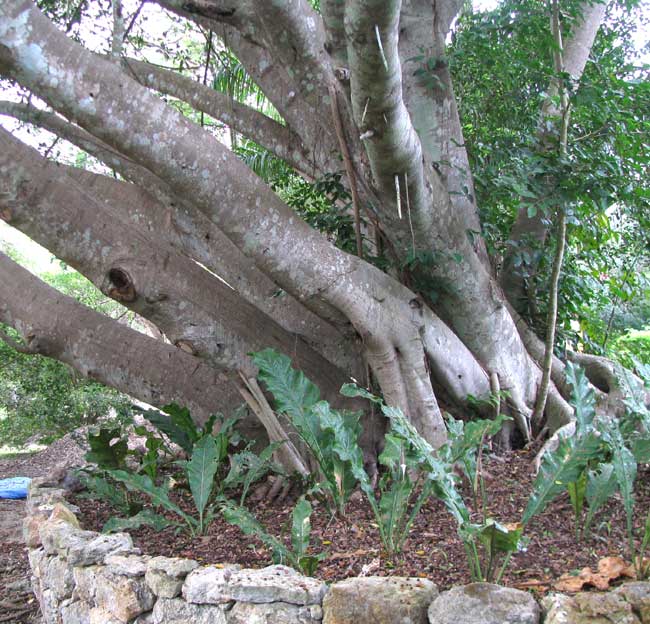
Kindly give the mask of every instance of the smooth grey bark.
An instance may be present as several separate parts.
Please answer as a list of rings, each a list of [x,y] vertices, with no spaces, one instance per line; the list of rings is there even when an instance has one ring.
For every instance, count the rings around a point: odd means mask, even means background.
[[[154,238],[170,242],[177,250],[195,260],[217,275],[249,302],[280,324],[284,329],[299,336],[333,363],[358,378],[363,368],[351,329],[342,316],[330,317],[330,322],[317,316],[286,292],[279,291],[277,285],[265,275],[225,237],[223,233],[203,215],[195,211],[184,199],[174,195],[173,190],[159,178],[82,129],[49,112],[40,110],[30,105],[0,101],[0,114],[6,114],[41,127],[71,142],[117,171],[134,184],[128,186],[113,179],[93,174],[77,168],[70,168],[66,171],[88,189],[96,188],[106,202],[123,205]]]
[[[269,117],[245,105],[233,100],[224,94],[177,73],[136,59],[126,58],[122,62],[126,72],[135,78],[141,84],[161,93],[173,96],[189,104],[194,108],[224,123],[244,136],[261,145],[299,171],[313,173],[316,164],[310,161],[310,155],[301,144],[300,138],[286,127]]]
[[[358,259],[340,252],[297,218],[278,198],[228,151],[114,66],[82,50],[63,36],[26,1],[0,7],[5,26],[0,29],[0,68],[119,154],[144,169],[186,200],[190,215],[196,208],[262,273],[316,315],[329,320],[339,315],[353,325],[388,402],[402,407],[424,434],[438,445],[445,435],[430,379],[430,371],[451,396],[482,395],[489,387],[488,376],[498,375],[501,388],[511,392],[511,408],[518,416],[524,431],[540,370],[522,342],[502,292],[495,283],[481,251],[467,238],[468,213],[457,209],[449,194],[450,180],[427,166],[409,106],[426,95],[422,92],[392,97],[405,81],[400,63],[397,25],[401,3],[351,2],[347,38],[354,115],[343,106],[341,115],[364,198],[371,199],[384,231],[403,260],[411,252],[428,253],[435,260],[428,273],[445,283],[436,306],[453,331],[416,295],[390,277]],[[176,0],[160,1],[205,24],[222,24],[253,70],[291,130],[302,137],[322,172],[335,168],[338,146],[328,114],[331,88],[344,97],[345,87],[338,84],[326,51],[326,38],[320,18],[302,2],[279,1],[267,6],[251,1],[234,6],[211,0],[182,3]],[[386,136],[366,137],[367,150],[360,145],[358,124],[366,121],[364,90],[375,89],[377,111],[371,111],[380,131],[390,118],[398,130],[387,129]],[[407,163],[414,173],[384,169],[381,153],[397,147],[397,164]],[[441,32],[455,10],[452,2],[437,6],[435,33]],[[441,135],[451,146],[455,130],[453,121],[441,123]],[[415,204],[416,219],[398,218],[397,196],[405,213]],[[561,399],[555,403],[562,418],[571,414]],[[279,35],[284,28],[295,49],[292,53]],[[441,104],[434,99],[433,112],[444,116]],[[276,70],[279,59],[292,71]],[[276,89],[269,78],[272,74],[280,79]],[[362,12],[377,8],[372,20]],[[385,71],[372,77],[372,67]]]
[[[107,63],[98,60],[62,35],[29,3],[24,2],[3,11],[10,26],[0,37],[0,61],[5,70],[95,135],[165,179],[179,192],[193,197],[193,204],[207,215],[235,244],[280,285],[316,310],[323,304],[335,307],[346,315],[361,335],[370,364],[381,379],[387,400],[403,407],[423,433],[437,445],[445,438],[444,426],[431,388],[420,335],[424,316],[411,303],[414,294],[373,267],[342,253],[303,223],[257,178],[225,148]],[[37,48],[38,63],[32,63],[29,57]],[[128,99],[123,96],[128,84]]]
[[[186,405],[198,422],[203,422],[213,413],[241,403],[235,384],[225,374],[214,369],[200,359],[130,328],[102,314],[95,312],[49,286],[0,252],[0,321],[9,325],[19,332],[28,351],[65,362],[87,377],[113,387],[135,398],[158,407],[173,402]]]
[[[239,297],[234,290],[189,259],[178,254],[161,240],[151,236],[139,224],[140,215],[129,204],[123,205],[119,196],[113,196],[111,204],[101,202],[66,174],[66,168],[46,161],[34,150],[23,146],[6,131],[0,129],[0,189],[0,205],[3,209],[3,219],[49,249],[88,278],[102,291],[156,324],[178,348],[207,360],[214,366],[228,371],[241,370],[246,376],[254,376],[256,370],[246,354],[270,346],[293,357],[295,363],[309,376],[320,380],[324,394],[332,403],[341,402],[337,390],[349,379],[346,375],[315,352],[297,336],[284,331],[271,319]]]

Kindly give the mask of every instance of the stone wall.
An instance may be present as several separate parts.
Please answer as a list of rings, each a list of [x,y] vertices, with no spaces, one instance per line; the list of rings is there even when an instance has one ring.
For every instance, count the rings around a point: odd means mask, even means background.
[[[291,568],[276,565],[261,569],[243,569],[237,565],[205,566],[188,559],[146,556],[134,547],[127,533],[105,535],[81,529],[75,514],[79,510],[65,501],[63,490],[47,487],[34,479],[27,503],[27,515],[23,526],[32,574],[32,587],[41,607],[44,624],[309,624],[518,624],[598,624],[617,621],[622,624],[650,624],[650,583],[630,583],[608,594],[579,594],[573,597],[557,594],[545,599],[541,608],[529,593],[488,584],[472,584],[439,594],[434,584],[426,579],[390,577],[360,577],[348,579],[329,586],[318,580],[302,576]]]

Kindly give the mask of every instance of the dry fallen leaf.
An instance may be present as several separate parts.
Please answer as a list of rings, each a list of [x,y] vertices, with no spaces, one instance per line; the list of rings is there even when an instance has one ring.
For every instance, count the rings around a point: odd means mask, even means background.
[[[591,568],[587,567],[583,568],[578,575],[563,574],[554,585],[554,588],[560,591],[573,592],[581,591],[586,586],[592,586],[600,590],[608,590],[611,582],[623,576],[633,577],[633,571],[629,565],[620,557],[605,557],[598,561],[598,571],[594,572]]]

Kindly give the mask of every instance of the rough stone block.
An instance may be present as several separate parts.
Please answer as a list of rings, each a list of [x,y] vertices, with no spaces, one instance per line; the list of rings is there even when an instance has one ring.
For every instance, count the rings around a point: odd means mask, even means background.
[[[552,594],[543,599],[542,605],[545,615],[544,624],[609,624],[613,622],[617,624],[640,624],[639,618],[635,615],[631,606],[624,597],[613,592],[601,593],[582,592],[572,596],[561,594]]]
[[[188,575],[183,587],[183,595],[188,602],[200,604],[220,604],[236,601],[256,603],[284,602],[297,605],[321,604],[323,597],[327,590],[325,583],[312,578],[304,577],[294,570],[285,566],[277,565],[259,569],[240,569],[207,567],[196,569]]]
[[[227,624],[225,607],[221,606],[189,604],[180,598],[168,599],[160,598],[155,605],[152,614],[152,618],[153,624]]]
[[[261,604],[237,602],[227,614],[227,624],[320,624],[323,617],[323,609],[318,605],[300,606],[279,602]]]
[[[615,593],[623,597],[632,607],[634,611],[641,620],[642,624],[650,624],[650,582],[641,582],[639,581],[626,583],[616,589]]]
[[[90,606],[84,602],[76,600],[68,600],[60,604],[60,611],[62,624],[90,624]]]
[[[146,582],[156,596],[166,598],[173,598],[179,596],[186,576],[199,566],[198,562],[192,560],[179,558],[155,557],[148,562],[145,577]]]
[[[135,578],[111,573],[105,566],[97,575],[97,581],[95,593],[95,602],[96,606],[108,612],[116,619],[121,622],[126,622],[147,611],[152,609],[155,599],[153,594],[142,578]]]
[[[123,533],[117,533],[109,535],[100,535],[96,533],[92,533],[92,538],[88,540],[85,539],[86,535],[82,536],[84,540],[69,540],[66,554],[71,565],[78,566],[85,566],[104,563],[105,558],[110,555],[127,554],[136,553],[130,535]],[[82,532],[85,534],[90,532]]]
[[[347,579],[331,586],[323,601],[323,624],[391,624],[395,622],[407,622],[411,624],[427,624],[427,609],[438,593],[436,586],[430,581],[425,579],[392,577],[368,577]]]
[[[77,567],[73,568],[73,576],[75,584],[75,588],[73,592],[73,598],[77,598],[90,604],[94,604],[97,586],[103,570],[104,566],[89,566],[85,567]]]
[[[498,624],[538,624],[540,619],[540,609],[533,597],[528,593],[518,590],[487,583],[473,583],[468,585],[453,588],[440,594],[431,605],[428,612],[430,624]]]
[[[47,557],[45,566],[41,579],[44,587],[46,587],[52,591],[57,600],[61,601],[71,596],[75,584],[72,569],[65,560],[58,557]]]
[[[103,561],[111,573],[132,577],[139,577],[145,574],[149,557],[140,555],[109,555]]]

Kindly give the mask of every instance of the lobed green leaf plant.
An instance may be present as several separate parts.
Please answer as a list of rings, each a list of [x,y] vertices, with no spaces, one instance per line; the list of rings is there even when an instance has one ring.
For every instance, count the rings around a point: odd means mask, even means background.
[[[345,384],[340,393],[350,397],[362,397],[380,404],[383,414],[390,420],[390,431],[387,435],[385,449],[378,461],[388,469],[379,485],[380,498],[378,502],[365,471],[359,478],[361,487],[366,495],[379,527],[382,543],[390,555],[400,551],[417,515],[429,496],[433,495],[441,501],[456,521],[459,535],[464,545],[472,579],[479,581],[499,581],[512,554],[522,547],[522,525],[502,525],[489,518],[480,524],[472,524],[469,511],[457,488],[457,478],[454,468],[455,462],[464,456],[467,460],[471,451],[476,452],[475,443],[482,444],[489,431],[497,431],[496,421],[478,421],[464,433],[457,427],[448,444],[435,451],[398,409],[384,404],[380,398],[354,384]],[[414,482],[411,478],[411,474],[417,475]],[[505,417],[501,417],[498,422],[502,423]],[[496,566],[502,560],[502,566]]]
[[[270,444],[257,455],[248,449],[248,448],[233,455],[230,460],[230,469],[222,484],[224,490],[241,488],[241,493],[238,505],[243,506],[253,483],[257,482],[270,472],[282,475],[284,469],[273,460],[273,454],[284,442],[276,442]]]
[[[638,556],[634,532],[634,516],[635,512],[634,489],[638,463],[650,461],[650,435],[644,430],[643,421],[647,409],[639,397],[626,400],[627,412],[622,418],[604,418],[596,422],[595,395],[582,369],[569,362],[567,366],[567,378],[572,387],[571,402],[575,409],[576,425],[575,435],[561,437],[556,449],[545,454],[522,520],[526,525],[534,515],[541,512],[554,499],[566,489],[569,494],[574,513],[577,539],[581,536],[580,523],[586,501],[587,510],[582,527],[582,535],[588,535],[597,512],[615,493],[619,493],[623,503],[626,519],[626,530],[631,556],[638,568],[637,573],[642,576],[643,558]],[[641,540],[641,550],[648,546],[645,534]],[[628,387],[632,378],[628,377]]]
[[[298,501],[292,513],[291,536],[291,549],[283,541],[268,533],[259,521],[245,507],[237,505],[230,501],[223,501],[221,510],[226,521],[238,527],[247,535],[255,536],[272,551],[272,561],[277,564],[288,564],[307,576],[313,576],[319,563],[326,557],[326,553],[310,554],[309,549],[311,533],[311,526],[310,519],[312,512],[312,507],[308,500],[303,496]]]
[[[275,410],[288,416],[298,435],[308,448],[318,464],[320,474],[312,492],[316,496],[321,496],[330,513],[344,516],[346,503],[354,488],[359,477],[359,461],[363,472],[362,453],[357,441],[360,433],[359,413],[333,409],[326,401],[320,400],[320,391],[302,372],[292,368],[290,358],[271,349],[251,354],[252,358],[259,370],[259,378],[273,395]]]
[[[218,443],[220,447],[220,454],[225,456],[228,444],[233,444],[237,442],[237,435],[235,431],[235,425],[239,419],[237,415],[226,419],[220,414],[213,415],[201,426],[197,425],[192,418],[188,408],[179,406],[174,402],[163,407],[161,411],[151,409],[142,411],[144,417],[169,438],[169,440],[183,449],[189,457],[192,452],[195,444],[207,434],[212,434],[215,425],[219,424]]]
[[[217,435],[205,434],[194,445],[189,459],[177,462],[184,470],[196,511],[196,517],[187,513],[170,498],[170,484],[168,480],[158,485],[149,474],[139,474],[125,470],[107,470],[108,474],[116,481],[124,484],[128,491],[140,493],[148,498],[155,509],[163,509],[176,515],[191,535],[203,534],[214,516],[216,500],[219,493],[216,477],[222,462],[227,456],[227,432],[222,431]],[[142,525],[150,521],[159,525],[160,521],[155,515],[139,515],[138,520],[130,519]],[[121,522],[128,522],[122,518]]]

